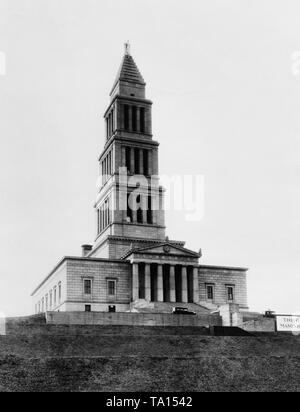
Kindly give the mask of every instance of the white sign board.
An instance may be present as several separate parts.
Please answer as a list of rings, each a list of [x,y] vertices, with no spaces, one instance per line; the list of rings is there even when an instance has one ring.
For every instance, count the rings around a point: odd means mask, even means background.
[[[290,332],[299,333],[300,335],[300,314],[299,316],[295,315],[287,316],[289,315],[283,316],[278,316],[280,315],[276,316],[277,330],[279,332]]]

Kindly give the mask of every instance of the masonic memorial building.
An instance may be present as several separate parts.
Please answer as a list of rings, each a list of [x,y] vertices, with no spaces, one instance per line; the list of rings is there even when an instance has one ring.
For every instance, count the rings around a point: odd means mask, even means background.
[[[247,268],[227,267],[201,265],[201,252],[196,252],[185,248],[185,242],[170,240],[167,236],[165,224],[164,197],[164,189],[160,186],[158,165],[159,145],[152,134],[152,102],[146,98],[146,84],[129,50],[128,44],[118,73],[110,94],[110,101],[104,117],[106,129],[105,145],[99,159],[100,165],[100,182],[95,205],[96,237],[93,245],[83,245],[81,257],[64,257],[34,291],[32,295],[35,313],[54,312],[154,312],[171,313],[174,306],[183,306],[197,313],[211,313],[220,307],[231,303],[238,305],[241,310],[247,310]]]

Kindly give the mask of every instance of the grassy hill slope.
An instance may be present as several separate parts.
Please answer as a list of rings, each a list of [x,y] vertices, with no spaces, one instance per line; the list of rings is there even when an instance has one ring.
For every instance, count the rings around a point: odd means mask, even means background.
[[[285,335],[277,335],[250,337],[221,337],[205,336],[197,333],[197,328],[138,328],[102,327],[52,328],[42,325],[38,332],[25,334],[26,328],[22,332],[0,337],[0,391],[188,391],[300,391],[300,337]]]

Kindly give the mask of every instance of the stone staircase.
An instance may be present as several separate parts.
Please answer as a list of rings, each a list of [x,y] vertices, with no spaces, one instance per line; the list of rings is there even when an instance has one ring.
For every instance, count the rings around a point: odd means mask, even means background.
[[[203,306],[193,303],[182,303],[160,302],[148,302],[145,300],[139,300],[132,303],[131,306],[131,311],[141,313],[163,313],[172,314],[173,308],[176,307],[182,307],[194,312],[198,315],[208,315],[212,312]]]

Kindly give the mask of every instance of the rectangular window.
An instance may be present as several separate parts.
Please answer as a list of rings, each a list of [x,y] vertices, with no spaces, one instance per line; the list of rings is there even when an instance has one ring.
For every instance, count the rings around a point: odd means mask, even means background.
[[[234,300],[234,287],[232,286],[227,286],[227,296],[228,302],[233,302]]]
[[[109,280],[107,283],[107,292],[109,297],[115,297],[116,293],[116,281],[112,280]]]
[[[104,213],[103,206],[101,206],[100,211],[101,217],[101,221],[100,219],[101,223],[101,233],[104,229]]]
[[[142,206],[143,208],[141,200],[142,199],[141,195],[138,195],[136,199],[137,205],[139,208],[137,210],[137,223],[143,223],[143,213]]]
[[[92,281],[87,279],[88,280],[84,280],[84,294],[87,295],[91,295],[92,293]]]
[[[109,226],[112,222],[112,202],[110,197],[108,200],[108,220]]]
[[[109,125],[108,118],[106,118],[106,133],[107,141],[109,138]]]
[[[145,132],[145,108],[140,108],[140,132],[143,133]]]
[[[110,112],[109,117],[109,125],[110,131],[109,135],[111,138],[112,132],[112,115]]]
[[[91,305],[85,305],[85,312],[91,312]]]
[[[136,106],[132,106],[132,128],[133,132],[137,132],[137,108]]]
[[[127,131],[129,131],[129,107],[130,106],[126,105],[124,107],[124,129]]]
[[[135,174],[140,174],[140,150],[137,148],[136,147],[134,151],[135,165]]]
[[[133,213],[130,202],[130,198],[131,194],[129,192],[127,195],[127,219],[128,223],[131,223],[133,219]]]
[[[152,197],[150,196],[148,196],[148,201],[147,218],[147,222],[148,224],[152,224],[153,222],[152,205]]]
[[[104,207],[104,226],[106,229],[107,225],[107,203],[105,200]]]
[[[97,209],[97,234],[99,235],[101,231],[100,228],[100,211],[101,210]]]
[[[147,176],[149,175],[149,154],[148,150],[144,150],[143,153],[143,157],[144,171],[144,175]]]
[[[103,186],[106,182],[106,169],[105,158],[102,162],[102,180]]]
[[[112,109],[112,114],[111,112],[112,120],[112,135],[114,133],[115,129],[115,124],[114,117],[115,111],[116,110]]]
[[[207,300],[213,301],[214,299],[214,286],[212,285],[208,285],[206,286]]]
[[[109,174],[111,177],[113,173],[112,160],[112,151],[110,151],[109,156]]]
[[[99,210],[99,215],[98,219],[99,219],[98,223],[99,229],[99,234],[101,233],[111,224],[112,220],[111,200],[111,199],[109,196],[100,207]]]
[[[110,173],[110,166],[109,162],[110,162],[109,156],[109,152],[106,156],[107,162],[107,180],[109,179]]]
[[[131,173],[131,149],[130,147],[126,147],[126,167],[128,172]]]

